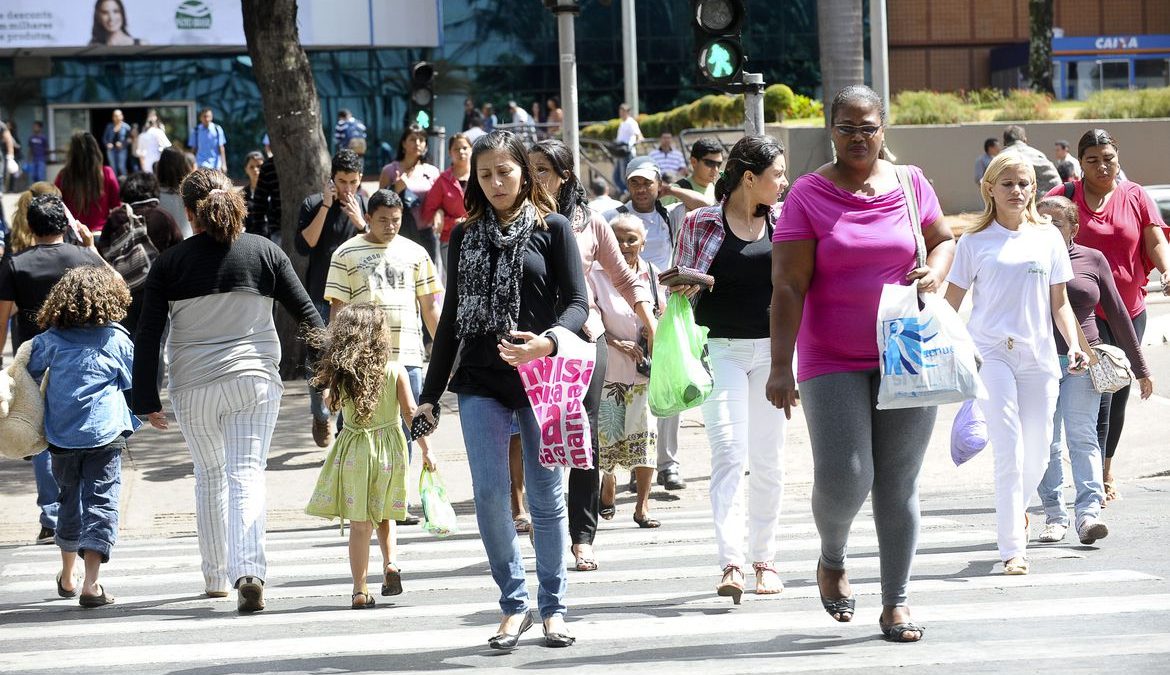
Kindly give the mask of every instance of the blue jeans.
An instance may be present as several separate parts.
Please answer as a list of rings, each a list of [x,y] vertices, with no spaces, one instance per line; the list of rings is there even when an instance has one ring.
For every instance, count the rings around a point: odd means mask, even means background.
[[[127,149],[124,147],[120,149],[114,148],[108,150],[109,162],[118,177],[126,175]]]
[[[37,504],[41,511],[40,522],[42,527],[52,529],[57,528],[59,490],[51,466],[51,455],[48,450],[44,450],[33,457],[32,461],[37,490]]]
[[[316,421],[329,421],[331,417],[328,407],[323,399],[321,391],[309,384],[311,413]],[[331,303],[323,300],[319,301],[314,300],[314,304],[326,326],[329,322],[330,308]],[[306,380],[311,381],[313,377],[315,365],[312,361],[306,359]]]
[[[52,469],[60,490],[60,503],[55,540],[56,544],[64,551],[83,553],[89,551],[101,554],[103,563],[108,562],[111,549],[116,540],[119,520],[119,499],[121,483],[121,453],[126,447],[125,438],[120,437],[105,446],[86,449],[54,449],[52,453]]]
[[[1049,464],[1038,488],[1038,494],[1044,507],[1048,524],[1071,525],[1062,497],[1063,475],[1062,456],[1062,422],[1064,440],[1068,447],[1076,495],[1075,504],[1076,525],[1089,517],[1098,517],[1105,497],[1102,479],[1102,455],[1097,434],[1097,426],[1101,394],[1094,389],[1089,374],[1072,375],[1067,373],[1068,361],[1067,356],[1060,356],[1062,375],[1054,422],[1054,428]]]
[[[562,487],[563,469],[547,469],[541,466],[538,457],[540,432],[531,409],[512,410],[493,398],[475,395],[459,394],[460,419],[472,478],[477,521],[493,578],[501,591],[500,605],[505,616],[520,614],[529,611],[529,596],[525,581],[525,571],[511,510],[508,447],[513,414],[519,421],[522,441],[526,493],[533,526],[537,576],[539,584],[538,607],[542,619],[567,612],[563,603],[566,587],[565,554],[568,544],[567,513]]]
[[[417,405],[421,392],[423,381],[423,371],[422,367],[416,366],[405,366],[408,377],[409,383],[416,405]],[[412,459],[413,453],[413,444],[410,440],[410,429],[404,422],[402,426],[407,440],[408,458],[408,462]]]
[[[42,160],[40,161],[30,161],[26,163],[25,170],[28,176],[29,183],[44,181],[46,176],[46,162]]]

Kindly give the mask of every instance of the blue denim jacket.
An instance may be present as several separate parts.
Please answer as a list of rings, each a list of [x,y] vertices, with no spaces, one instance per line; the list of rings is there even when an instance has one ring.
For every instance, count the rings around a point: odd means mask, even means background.
[[[49,381],[46,392],[45,425],[46,440],[53,446],[72,449],[102,447],[122,435],[128,435],[142,425],[141,421],[131,415],[122,391],[130,388],[132,380],[133,344],[127,331],[119,323],[106,326],[66,329],[53,328],[33,339],[28,371],[39,382],[47,369]]]

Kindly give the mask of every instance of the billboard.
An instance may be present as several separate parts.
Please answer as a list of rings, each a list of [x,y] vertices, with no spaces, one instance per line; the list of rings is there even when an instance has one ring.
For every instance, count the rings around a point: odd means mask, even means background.
[[[192,48],[245,48],[240,0],[27,0],[4,0],[0,7],[0,52],[48,50],[59,53],[100,52],[145,52],[188,51]],[[433,47],[439,43],[439,19],[438,0],[300,0],[298,22],[302,43],[306,48]]]

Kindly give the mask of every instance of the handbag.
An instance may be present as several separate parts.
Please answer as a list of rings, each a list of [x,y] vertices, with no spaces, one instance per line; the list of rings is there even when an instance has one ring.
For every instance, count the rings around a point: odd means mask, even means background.
[[[1098,393],[1114,393],[1131,384],[1135,378],[1129,361],[1123,350],[1113,345],[1101,344],[1094,346],[1090,346],[1082,330],[1078,324],[1078,338],[1081,348],[1089,357],[1088,373],[1094,388]]]
[[[129,205],[123,204],[128,220],[127,229],[113,240],[105,250],[105,258],[124,280],[132,292],[144,284],[150,269],[159,252],[149,237],[144,219],[135,213]]]
[[[976,347],[961,319],[952,307],[935,293],[923,294],[913,285],[885,284],[882,291],[876,323],[880,374],[877,409],[890,409],[931,406],[987,397],[978,373],[980,358]],[[907,205],[916,246],[916,268],[926,266],[926,253],[916,198],[906,168],[899,166],[897,172]]]
[[[643,356],[635,365],[636,372],[646,377],[650,377],[652,369],[652,359],[650,355],[649,342],[645,333],[640,333],[638,337],[637,343],[642,352]],[[653,312],[655,317],[659,317],[660,307],[658,290],[654,285],[656,284],[657,272],[653,264],[647,261],[650,273],[652,287],[651,292],[653,296]]]

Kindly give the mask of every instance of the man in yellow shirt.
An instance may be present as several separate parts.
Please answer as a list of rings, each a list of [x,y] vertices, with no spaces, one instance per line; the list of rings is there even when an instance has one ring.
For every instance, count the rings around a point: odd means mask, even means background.
[[[350,238],[332,254],[323,297],[330,302],[330,319],[347,304],[369,302],[383,309],[391,336],[391,358],[405,366],[416,402],[421,390],[424,355],[422,328],[424,323],[431,334],[435,334],[440,312],[440,296],[444,289],[433,262],[424,248],[404,237],[397,236],[402,222],[403,206],[398,194],[383,188],[369,198],[365,217],[367,228],[364,234]],[[409,515],[401,524],[415,524],[419,519]],[[418,440],[425,448],[425,439]]]

